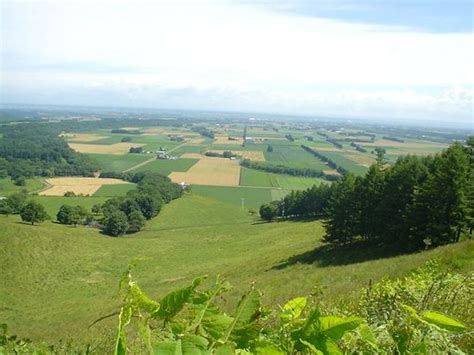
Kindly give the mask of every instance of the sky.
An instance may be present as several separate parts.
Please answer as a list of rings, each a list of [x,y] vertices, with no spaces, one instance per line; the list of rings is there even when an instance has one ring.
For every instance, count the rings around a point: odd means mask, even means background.
[[[260,112],[388,120],[427,124],[437,122],[474,129],[474,64],[473,2],[461,0],[345,0],[281,0],[265,1],[209,0],[131,1],[109,0],[72,0],[30,1],[0,0],[1,22],[0,103],[53,104]]]

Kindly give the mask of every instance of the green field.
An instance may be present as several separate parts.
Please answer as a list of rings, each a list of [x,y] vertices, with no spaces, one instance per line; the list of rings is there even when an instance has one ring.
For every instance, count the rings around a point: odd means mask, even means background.
[[[309,153],[303,150],[300,145],[280,144],[282,143],[273,145],[272,144],[273,150],[272,152],[265,151],[265,157],[268,162],[272,164],[279,164],[291,167],[298,168],[310,168],[316,170],[326,170],[328,169],[327,165],[316,157]]]
[[[184,172],[190,169],[198,160],[196,159],[181,158],[174,160],[164,160],[158,159],[140,167],[132,171],[134,172],[145,171],[150,171],[159,173],[163,175],[168,175],[172,172]]]
[[[244,201],[244,209],[252,208],[257,209],[264,203],[272,201],[272,189],[268,188],[235,187],[213,186],[201,186],[193,185],[192,188],[193,193],[212,198],[222,202],[232,204],[236,206],[241,206],[243,197]]]
[[[308,188],[316,184],[318,185],[325,180],[316,178],[304,177],[270,173],[263,171],[245,168],[241,167],[240,184],[242,186],[251,186],[272,187],[293,190],[299,190]]]
[[[354,162],[343,156],[344,152],[330,151],[321,151],[322,154],[326,156],[333,161],[339,166],[356,175],[364,175],[368,170],[368,168],[362,165],[357,164]]]
[[[102,196],[81,197],[76,197],[50,196],[34,196],[31,198],[45,206],[47,212],[52,219],[55,220],[55,217],[60,207],[64,204],[73,206],[80,205],[84,207],[90,211],[91,207],[95,204],[100,204],[104,202],[109,198]]]
[[[153,157],[153,155],[135,154],[118,155],[98,154],[86,154],[97,161],[102,171],[109,172],[121,172],[134,166]]]
[[[13,193],[23,191],[21,190],[26,190],[29,192],[39,190],[46,186],[43,181],[39,178],[31,179],[26,179],[25,182],[26,182],[25,186],[16,186],[10,178],[0,179],[0,196],[7,196]]]
[[[103,321],[92,327],[87,327],[97,318],[115,311],[121,301],[117,291],[119,277],[131,261],[138,262],[133,274],[146,293],[158,300],[168,291],[187,284],[197,275],[209,275],[208,285],[218,273],[234,285],[223,308],[232,308],[244,290],[249,288],[252,282],[263,291],[264,303],[280,303],[294,296],[309,294],[317,287],[324,290],[320,299],[329,302],[349,301],[364,286],[383,277],[393,277],[405,274],[434,257],[439,257],[444,263],[462,270],[474,268],[474,242],[464,242],[420,253],[383,258],[368,250],[347,250],[336,253],[328,253],[321,244],[323,229],[319,221],[261,223],[239,207],[202,196],[195,192],[168,204],[158,217],[148,222],[145,230],[135,235],[119,238],[106,237],[94,228],[65,226],[48,222],[35,226],[19,223],[18,216],[0,217],[0,271],[3,277],[0,292],[0,318],[8,324],[11,333],[29,337],[36,341],[56,342],[60,339],[74,339],[83,343],[106,343],[116,335],[116,317]],[[55,204],[59,206],[66,198],[59,198]],[[96,202],[97,198],[83,198]],[[73,204],[78,200],[69,199]]]
[[[94,195],[96,197],[105,197],[124,196],[128,193],[127,192],[135,188],[135,184],[129,183],[131,184],[104,185],[100,187]]]

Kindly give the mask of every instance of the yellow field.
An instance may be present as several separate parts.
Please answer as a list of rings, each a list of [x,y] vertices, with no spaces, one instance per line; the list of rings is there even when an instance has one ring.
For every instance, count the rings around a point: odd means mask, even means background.
[[[132,143],[118,143],[107,145],[87,144],[73,143],[69,143],[69,146],[76,151],[81,153],[104,154],[109,154],[120,155],[127,154],[131,147],[136,147],[143,146],[146,144]]]
[[[213,144],[226,145],[242,145],[243,143],[243,138],[239,137],[232,137],[236,140],[229,140],[229,137],[227,136],[216,136],[214,141]]]
[[[195,136],[199,136],[199,134],[195,132],[192,132],[192,131],[179,128],[175,128],[175,129],[168,127],[151,127],[143,130],[145,136],[146,135],[174,135]]]
[[[265,157],[263,152],[261,151],[246,151],[232,150],[233,153],[245,159],[249,159],[255,161],[265,161]],[[223,150],[209,150],[209,152],[213,152],[221,154],[225,151]]]
[[[186,172],[172,172],[169,176],[172,181],[177,183],[184,182],[191,184],[221,186],[238,186],[240,178],[240,166],[237,160],[233,160],[222,158],[207,157],[196,153],[187,153],[182,155],[183,158],[197,158],[200,160]]]
[[[323,173],[326,175],[340,175],[340,174],[337,170],[333,169],[329,170],[323,170]]]
[[[74,192],[76,195],[81,194],[85,196],[89,195],[92,196],[100,187],[104,185],[123,184],[127,184],[128,182],[119,179],[105,178],[79,177],[62,177],[58,178],[50,178],[45,180],[51,187],[40,192],[39,195],[52,196],[63,196],[67,192]]]
[[[82,141],[87,142],[94,141],[106,138],[108,137],[95,134],[91,134],[73,133],[64,133],[60,135],[60,136],[68,140],[69,141]]]

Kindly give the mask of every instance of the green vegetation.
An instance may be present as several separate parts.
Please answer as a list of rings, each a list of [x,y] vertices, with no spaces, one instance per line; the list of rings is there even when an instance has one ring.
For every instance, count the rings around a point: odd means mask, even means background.
[[[133,171],[141,172],[148,171],[158,173],[162,175],[168,175],[174,171],[179,172],[183,172],[188,170],[199,160],[195,159],[181,158],[180,159],[172,160],[158,159],[140,167]]]
[[[244,199],[244,209],[253,208],[257,208],[261,205],[262,201],[268,202],[272,200],[271,189],[263,188],[238,187],[204,186],[193,185],[191,189],[193,193],[214,198],[219,201],[240,206],[242,205],[242,199]]]
[[[91,158],[95,159],[100,167],[101,171],[111,171],[120,172],[128,169],[136,165],[153,157],[153,155],[144,155],[134,154],[118,155],[96,154],[88,154]]]
[[[441,273],[435,262],[406,277],[395,281],[383,281],[362,291],[359,304],[353,308],[343,306],[338,309],[328,309],[318,300],[311,297],[298,297],[290,300],[281,308],[270,311],[261,304],[261,292],[253,288],[244,293],[231,315],[221,311],[218,300],[231,288],[229,283],[217,278],[214,285],[206,289],[200,287],[204,278],[195,278],[190,285],[173,291],[158,301],[147,296],[132,278],[130,269],[121,277],[120,288],[123,299],[118,318],[118,332],[114,354],[141,353],[209,354],[213,353],[234,354],[240,351],[255,354],[338,354],[364,351],[370,353],[422,353],[434,352],[447,353],[469,351],[474,344],[469,327],[458,320],[472,321],[471,296],[474,289],[462,274]],[[133,327],[142,344],[129,345],[130,331]],[[450,317],[439,311],[450,312]],[[341,313],[353,313],[353,315],[341,315]],[[453,298],[453,288],[457,294]]]
[[[268,149],[264,152],[266,160],[271,164],[276,165],[278,164],[294,168],[309,168],[313,170],[319,170],[319,171],[328,169],[326,164],[316,157],[303,150],[299,145],[295,145],[283,144],[280,141],[280,144],[272,144],[273,151],[269,152]]]
[[[321,241],[324,230],[319,221],[259,223],[239,207],[192,193],[174,201],[163,209],[159,216],[148,222],[144,230],[131,237],[125,237],[119,240],[103,237],[97,229],[84,227],[70,228],[48,222],[35,227],[19,223],[16,216],[0,217],[0,258],[4,261],[0,266],[4,281],[0,290],[0,303],[10,306],[0,310],[1,319],[8,324],[12,333],[53,343],[71,338],[82,344],[102,342],[116,335],[113,320],[108,319],[88,328],[91,323],[100,316],[114,312],[119,306],[117,295],[117,282],[124,267],[134,260],[139,260],[136,269],[139,283],[149,295],[156,297],[189,283],[195,275],[208,274],[212,277],[218,273],[237,288],[229,292],[224,310],[229,310],[237,301],[242,291],[254,281],[263,294],[265,304],[283,304],[287,299],[312,293],[315,286],[325,291],[317,299],[327,304],[355,304],[360,288],[383,277],[395,277],[403,275],[434,257],[440,257],[442,270],[447,266],[465,271],[474,269],[474,242],[464,242],[434,249],[426,252],[385,258],[379,249],[371,247],[360,249],[355,246],[334,251],[327,248]],[[106,347],[114,348],[111,340]]]
[[[107,197],[98,197],[94,196],[88,197],[78,196],[74,197],[52,196],[32,196],[31,198],[44,206],[49,216],[56,216],[57,213],[60,207],[65,204],[70,205],[78,205],[90,210],[94,204],[100,204],[106,201]]]
[[[2,132],[3,136],[0,142],[0,177],[10,176],[14,179],[19,177],[76,175],[91,176],[98,168],[97,164],[86,156],[77,153],[70,148],[65,141],[57,135],[61,132],[54,125],[50,125],[39,123],[33,123],[26,125],[4,125],[0,128]]]
[[[272,187],[293,190],[301,190],[310,187],[315,184],[320,184],[323,180],[316,178],[312,178],[279,174],[268,173],[263,171],[255,170],[241,167],[240,186],[253,186]]]
[[[45,210],[44,206],[34,201],[30,201],[24,205],[21,209],[20,214],[22,221],[30,223],[33,225],[36,223],[40,223],[45,221],[49,217]]]
[[[455,143],[443,153],[421,159],[415,156],[400,157],[393,166],[387,167],[383,161],[383,152],[379,150],[377,163],[371,166],[368,173],[362,178],[349,174],[345,175],[341,181],[335,183],[331,186],[323,185],[300,192],[294,192],[277,203],[262,206],[260,210],[262,218],[269,220],[279,217],[323,217],[327,219],[325,224],[327,228],[326,241],[339,245],[358,242],[365,242],[405,250],[418,250],[431,245],[436,246],[459,241],[462,233],[472,233],[474,207],[473,152],[474,146],[472,140],[468,148]]]
[[[29,192],[36,191],[41,189],[45,186],[44,182],[40,178],[26,179],[24,186],[19,186],[15,185],[13,181],[9,178],[0,179],[0,196],[7,196],[13,193],[18,192],[25,190]]]
[[[100,187],[94,195],[95,196],[108,197],[121,196],[125,196],[129,191],[134,189],[136,185],[132,184],[118,184],[114,185],[104,185]]]

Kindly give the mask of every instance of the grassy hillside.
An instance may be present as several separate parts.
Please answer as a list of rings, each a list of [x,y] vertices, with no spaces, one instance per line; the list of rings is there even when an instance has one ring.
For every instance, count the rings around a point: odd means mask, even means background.
[[[88,328],[89,324],[97,318],[115,311],[119,301],[117,290],[119,277],[131,261],[139,261],[134,274],[144,290],[155,298],[159,298],[166,292],[189,282],[194,276],[208,274],[210,283],[217,273],[232,283],[235,288],[230,295],[229,303],[234,304],[236,297],[254,281],[264,293],[265,302],[281,302],[293,296],[312,293],[315,287],[325,287],[323,298],[332,302],[349,299],[351,294],[372,280],[404,274],[434,257],[440,257],[444,263],[462,270],[474,269],[474,242],[465,242],[421,253],[382,258],[377,251],[350,249],[334,253],[321,246],[322,227],[320,222],[314,221],[263,223],[251,217],[237,206],[194,193],[168,204],[159,216],[148,223],[144,231],[129,237],[114,238],[101,235],[98,230],[84,227],[75,228],[47,222],[35,227],[21,223],[17,217],[0,217],[0,271],[3,281],[0,290],[0,319],[10,325],[11,332],[38,340],[56,342],[60,339],[72,338],[83,341],[89,341],[115,333],[115,317]]]

